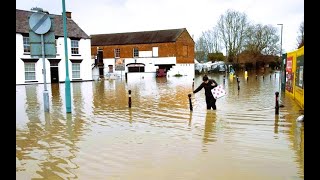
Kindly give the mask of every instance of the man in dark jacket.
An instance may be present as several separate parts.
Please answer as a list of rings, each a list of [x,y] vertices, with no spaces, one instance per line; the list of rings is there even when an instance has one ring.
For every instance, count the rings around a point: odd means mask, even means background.
[[[203,87],[205,91],[206,102],[207,108],[209,111],[212,107],[213,110],[216,110],[216,100],[213,96],[212,92],[211,91],[212,89],[218,86],[218,85],[215,80],[211,79],[209,79],[207,75],[204,75],[203,77],[203,81],[198,88],[197,88],[192,92],[194,93],[198,93],[196,92],[200,91]]]

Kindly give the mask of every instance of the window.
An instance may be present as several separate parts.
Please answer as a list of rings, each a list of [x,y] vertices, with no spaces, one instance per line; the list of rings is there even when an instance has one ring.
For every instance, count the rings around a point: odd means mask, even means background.
[[[72,63],[72,78],[75,79],[79,79],[80,77],[80,63]]]
[[[60,55],[58,53],[58,44],[57,46],[58,42],[58,39],[55,39],[55,43],[56,55]]]
[[[152,50],[152,56],[154,57],[158,57],[158,47],[153,47]]]
[[[184,44],[183,49],[183,57],[188,57],[188,46],[185,46]]]
[[[139,52],[138,48],[134,48],[133,51],[133,57],[139,57]]]
[[[23,41],[24,51],[25,54],[30,54],[30,44],[29,37],[23,37]]]
[[[114,49],[115,58],[119,58],[120,56],[120,49],[118,48],[116,49]]]
[[[76,55],[79,54],[79,41],[77,40],[71,40],[71,53],[72,55]]]
[[[36,80],[35,65],[35,63],[27,62],[25,62],[25,80],[28,81]]]

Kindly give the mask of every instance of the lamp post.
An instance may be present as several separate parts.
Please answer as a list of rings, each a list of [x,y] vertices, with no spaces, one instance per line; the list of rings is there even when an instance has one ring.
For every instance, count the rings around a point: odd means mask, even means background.
[[[66,111],[67,113],[71,113],[71,95],[70,82],[68,68],[68,55],[67,38],[67,30],[66,15],[65,0],[62,0],[63,16],[63,22],[64,38],[65,56],[66,73],[65,86],[65,93],[66,107]]]
[[[281,26],[281,36],[280,40],[281,38],[280,43],[280,70],[279,74],[280,72],[279,77],[279,101],[281,104],[281,93],[282,89],[281,86],[282,70],[282,36],[283,28],[283,24],[276,24]]]

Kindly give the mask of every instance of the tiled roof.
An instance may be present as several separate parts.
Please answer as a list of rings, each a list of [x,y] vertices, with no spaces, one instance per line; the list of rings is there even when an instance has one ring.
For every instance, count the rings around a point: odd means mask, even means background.
[[[29,33],[29,21],[28,17],[35,12],[16,9],[16,33]],[[86,39],[90,38],[72,19],[68,18],[67,19],[67,34],[69,38],[82,38]],[[63,22],[62,15],[54,15],[55,35],[55,36],[62,37],[64,36],[63,29]]]
[[[94,46],[118,45],[131,44],[143,44],[158,43],[171,42],[175,42],[177,39],[182,33],[182,32],[186,31],[186,28],[182,28],[178,29],[174,29],[160,30],[152,31],[130,32],[123,33],[107,34],[99,34],[91,35],[91,45]]]

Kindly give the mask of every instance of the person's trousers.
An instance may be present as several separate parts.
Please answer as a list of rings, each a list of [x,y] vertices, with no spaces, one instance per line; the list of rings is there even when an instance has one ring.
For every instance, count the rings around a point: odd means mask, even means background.
[[[206,102],[207,108],[208,110],[212,108],[214,110],[216,110],[216,99],[212,96],[208,96],[210,97],[206,97]]]

